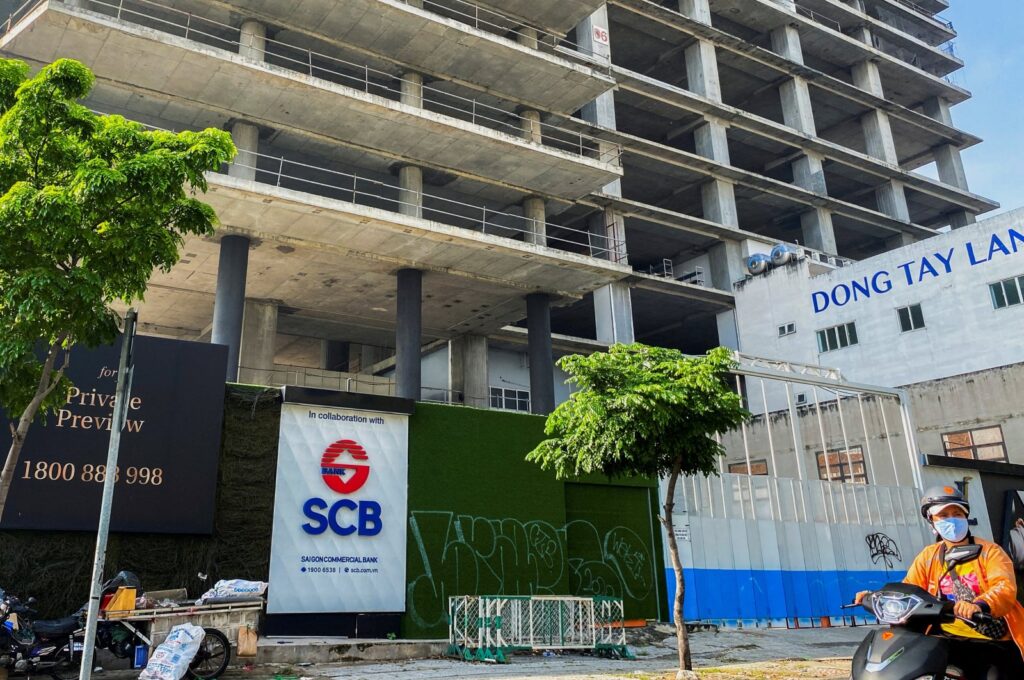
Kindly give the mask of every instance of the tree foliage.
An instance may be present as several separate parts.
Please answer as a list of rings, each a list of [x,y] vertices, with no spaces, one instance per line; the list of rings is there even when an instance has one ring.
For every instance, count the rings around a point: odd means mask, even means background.
[[[676,350],[634,344],[617,346],[589,356],[567,356],[559,361],[577,390],[548,417],[545,433],[550,437],[528,454],[527,459],[555,472],[557,478],[572,478],[595,472],[611,477],[634,476],[654,476],[667,479],[662,521],[676,579],[676,594],[673,611],[678,637],[679,671],[677,678],[692,677],[688,638],[683,620],[685,582],[673,525],[674,492],[680,475],[715,474],[722,449],[715,435],[736,428],[749,416],[739,395],[730,388],[729,377],[736,364],[729,349],[718,348],[701,357],[689,357]]]
[[[612,346],[609,351],[585,356],[574,355],[561,358],[559,364],[577,390],[549,416],[545,432],[550,437],[528,455],[528,459],[553,470],[560,479],[596,472],[611,476],[668,476],[678,463],[681,474],[715,474],[721,448],[713,434],[730,430],[746,417],[739,395],[731,390],[726,379],[735,364],[728,349],[718,348],[701,357],[689,357],[676,350],[635,344]]]
[[[42,68],[33,78],[24,62],[0,59],[0,329],[0,405],[20,426],[12,429],[12,443],[0,488],[0,512],[7,494],[8,475],[32,418],[62,406],[68,388],[64,371],[72,345],[96,346],[114,341],[119,328],[111,303],[141,300],[154,269],[169,270],[177,261],[185,236],[212,234],[216,219],[213,209],[194,196],[208,187],[204,175],[234,158],[235,149],[227,132],[216,130],[175,133],[149,130],[120,116],[96,114],[79,102],[91,92],[95,76],[78,61],[62,59]]]

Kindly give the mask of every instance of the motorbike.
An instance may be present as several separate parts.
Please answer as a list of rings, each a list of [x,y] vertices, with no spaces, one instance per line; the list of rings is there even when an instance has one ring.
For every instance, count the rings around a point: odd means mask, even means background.
[[[881,590],[871,593],[858,605],[847,605],[843,608],[863,607],[889,628],[870,631],[853,656],[851,680],[974,680],[950,662],[948,638],[926,634],[929,629],[957,621],[951,601],[941,599],[916,586],[900,582],[886,584]],[[945,556],[946,565],[951,567],[977,558],[981,546],[967,545],[951,549]],[[979,612],[969,621],[960,618],[971,626],[992,621],[991,617]]]
[[[33,621],[35,598],[30,598],[23,603],[15,596],[9,595],[0,590],[0,668],[28,675],[50,674],[56,680],[72,680],[78,677],[84,638],[84,620],[77,615],[55,620]]]

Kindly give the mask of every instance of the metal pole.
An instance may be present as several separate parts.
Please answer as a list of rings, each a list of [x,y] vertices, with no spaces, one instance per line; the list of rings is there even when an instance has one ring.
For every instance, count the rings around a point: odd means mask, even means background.
[[[869,473],[874,484],[878,484],[878,479],[875,472],[870,446],[869,433],[867,427],[866,418],[863,405],[862,394],[858,392],[857,395],[858,404],[864,435],[865,448],[864,455]]]
[[[752,477],[752,470],[748,439],[746,424],[746,420],[741,423],[741,429],[747,472],[748,489],[750,493],[750,506],[752,513],[752,519],[757,519],[757,515],[754,496],[754,491]],[[736,384],[738,393],[741,398],[741,404],[744,399],[744,392],[742,388],[742,383],[740,375],[736,374]]]
[[[892,444],[892,434],[889,430],[885,413],[884,404],[881,397],[878,398],[878,403],[886,439],[890,455],[890,459],[893,467],[895,486],[899,487],[899,481],[898,468],[895,455]]]
[[[120,441],[128,409],[133,371],[131,356],[136,327],[137,313],[133,307],[126,312],[117,382],[105,474],[89,600],[84,644],[79,679],[84,680],[91,678],[98,616],[109,531]]]
[[[898,396],[906,439],[907,452],[910,459],[911,470],[916,484],[919,490],[923,490],[923,481],[921,467],[921,459],[918,453],[909,397],[909,393],[905,390],[901,390]]]

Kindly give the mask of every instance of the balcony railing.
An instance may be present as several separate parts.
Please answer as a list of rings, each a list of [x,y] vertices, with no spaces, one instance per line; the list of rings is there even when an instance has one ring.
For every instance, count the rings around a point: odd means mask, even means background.
[[[234,53],[245,47],[246,52],[262,54],[265,63],[395,101],[402,101],[404,83],[412,90],[421,91],[421,108],[570,154],[609,163],[617,162],[621,154],[621,147],[571,129],[531,119],[475,99],[447,92],[439,88],[406,81],[390,73],[280,41],[267,38],[243,40],[240,28],[208,19],[149,0],[84,0],[85,8],[107,16]],[[0,35],[6,34],[25,16],[46,3],[67,4],[59,0],[30,0],[9,16]]]
[[[536,236],[540,231],[537,221],[525,216],[459,201],[428,192],[410,192],[411,200],[402,200],[403,189],[395,185],[350,173],[288,159],[282,156],[241,151],[232,165],[252,171],[257,182],[399,213],[419,215],[426,219],[486,234],[545,245],[550,248],[614,262],[623,262],[627,259],[624,240],[546,222],[543,226],[546,236],[542,239]]]
[[[232,166],[252,171],[257,182],[406,215],[413,214],[429,220],[486,234],[529,242],[554,249],[618,263],[627,263],[626,241],[545,221],[543,242],[534,241],[539,231],[537,221],[526,216],[455,200],[429,192],[409,192],[416,200],[403,202],[400,195],[407,192],[396,185],[349,173],[289,159],[283,156],[241,150],[232,163],[224,165],[217,174],[227,174]],[[140,123],[146,129],[174,132],[166,128]],[[102,111],[92,110],[99,115],[110,115]]]
[[[609,59],[566,38],[537,28],[523,26],[521,22],[495,11],[464,0],[421,0],[422,8],[444,17],[454,19],[477,29],[501,36],[514,35],[518,43],[523,38],[536,39],[538,48],[553,51],[560,47],[574,51],[582,55],[606,72],[612,71]],[[414,5],[411,0],[399,0],[405,4]]]

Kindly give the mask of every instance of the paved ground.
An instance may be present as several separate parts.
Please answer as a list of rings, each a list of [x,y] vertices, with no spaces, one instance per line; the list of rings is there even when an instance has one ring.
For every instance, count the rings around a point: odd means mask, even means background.
[[[637,648],[637,661],[613,661],[585,655],[568,654],[551,657],[518,655],[507,665],[468,663],[444,659],[388,663],[352,664],[328,664],[313,666],[263,667],[250,670],[234,669],[226,677],[271,680],[276,676],[317,679],[340,678],[356,680],[383,680],[387,678],[437,680],[481,679],[522,680],[537,678],[548,680],[611,680],[619,677],[640,680],[660,680],[673,678],[676,660],[674,649],[663,644],[652,644]],[[694,660],[704,680],[799,680],[812,679],[845,680],[849,675],[849,657],[866,632],[864,628],[836,628],[823,630],[755,630],[696,633],[693,637]],[[660,634],[651,641],[657,643]]]

